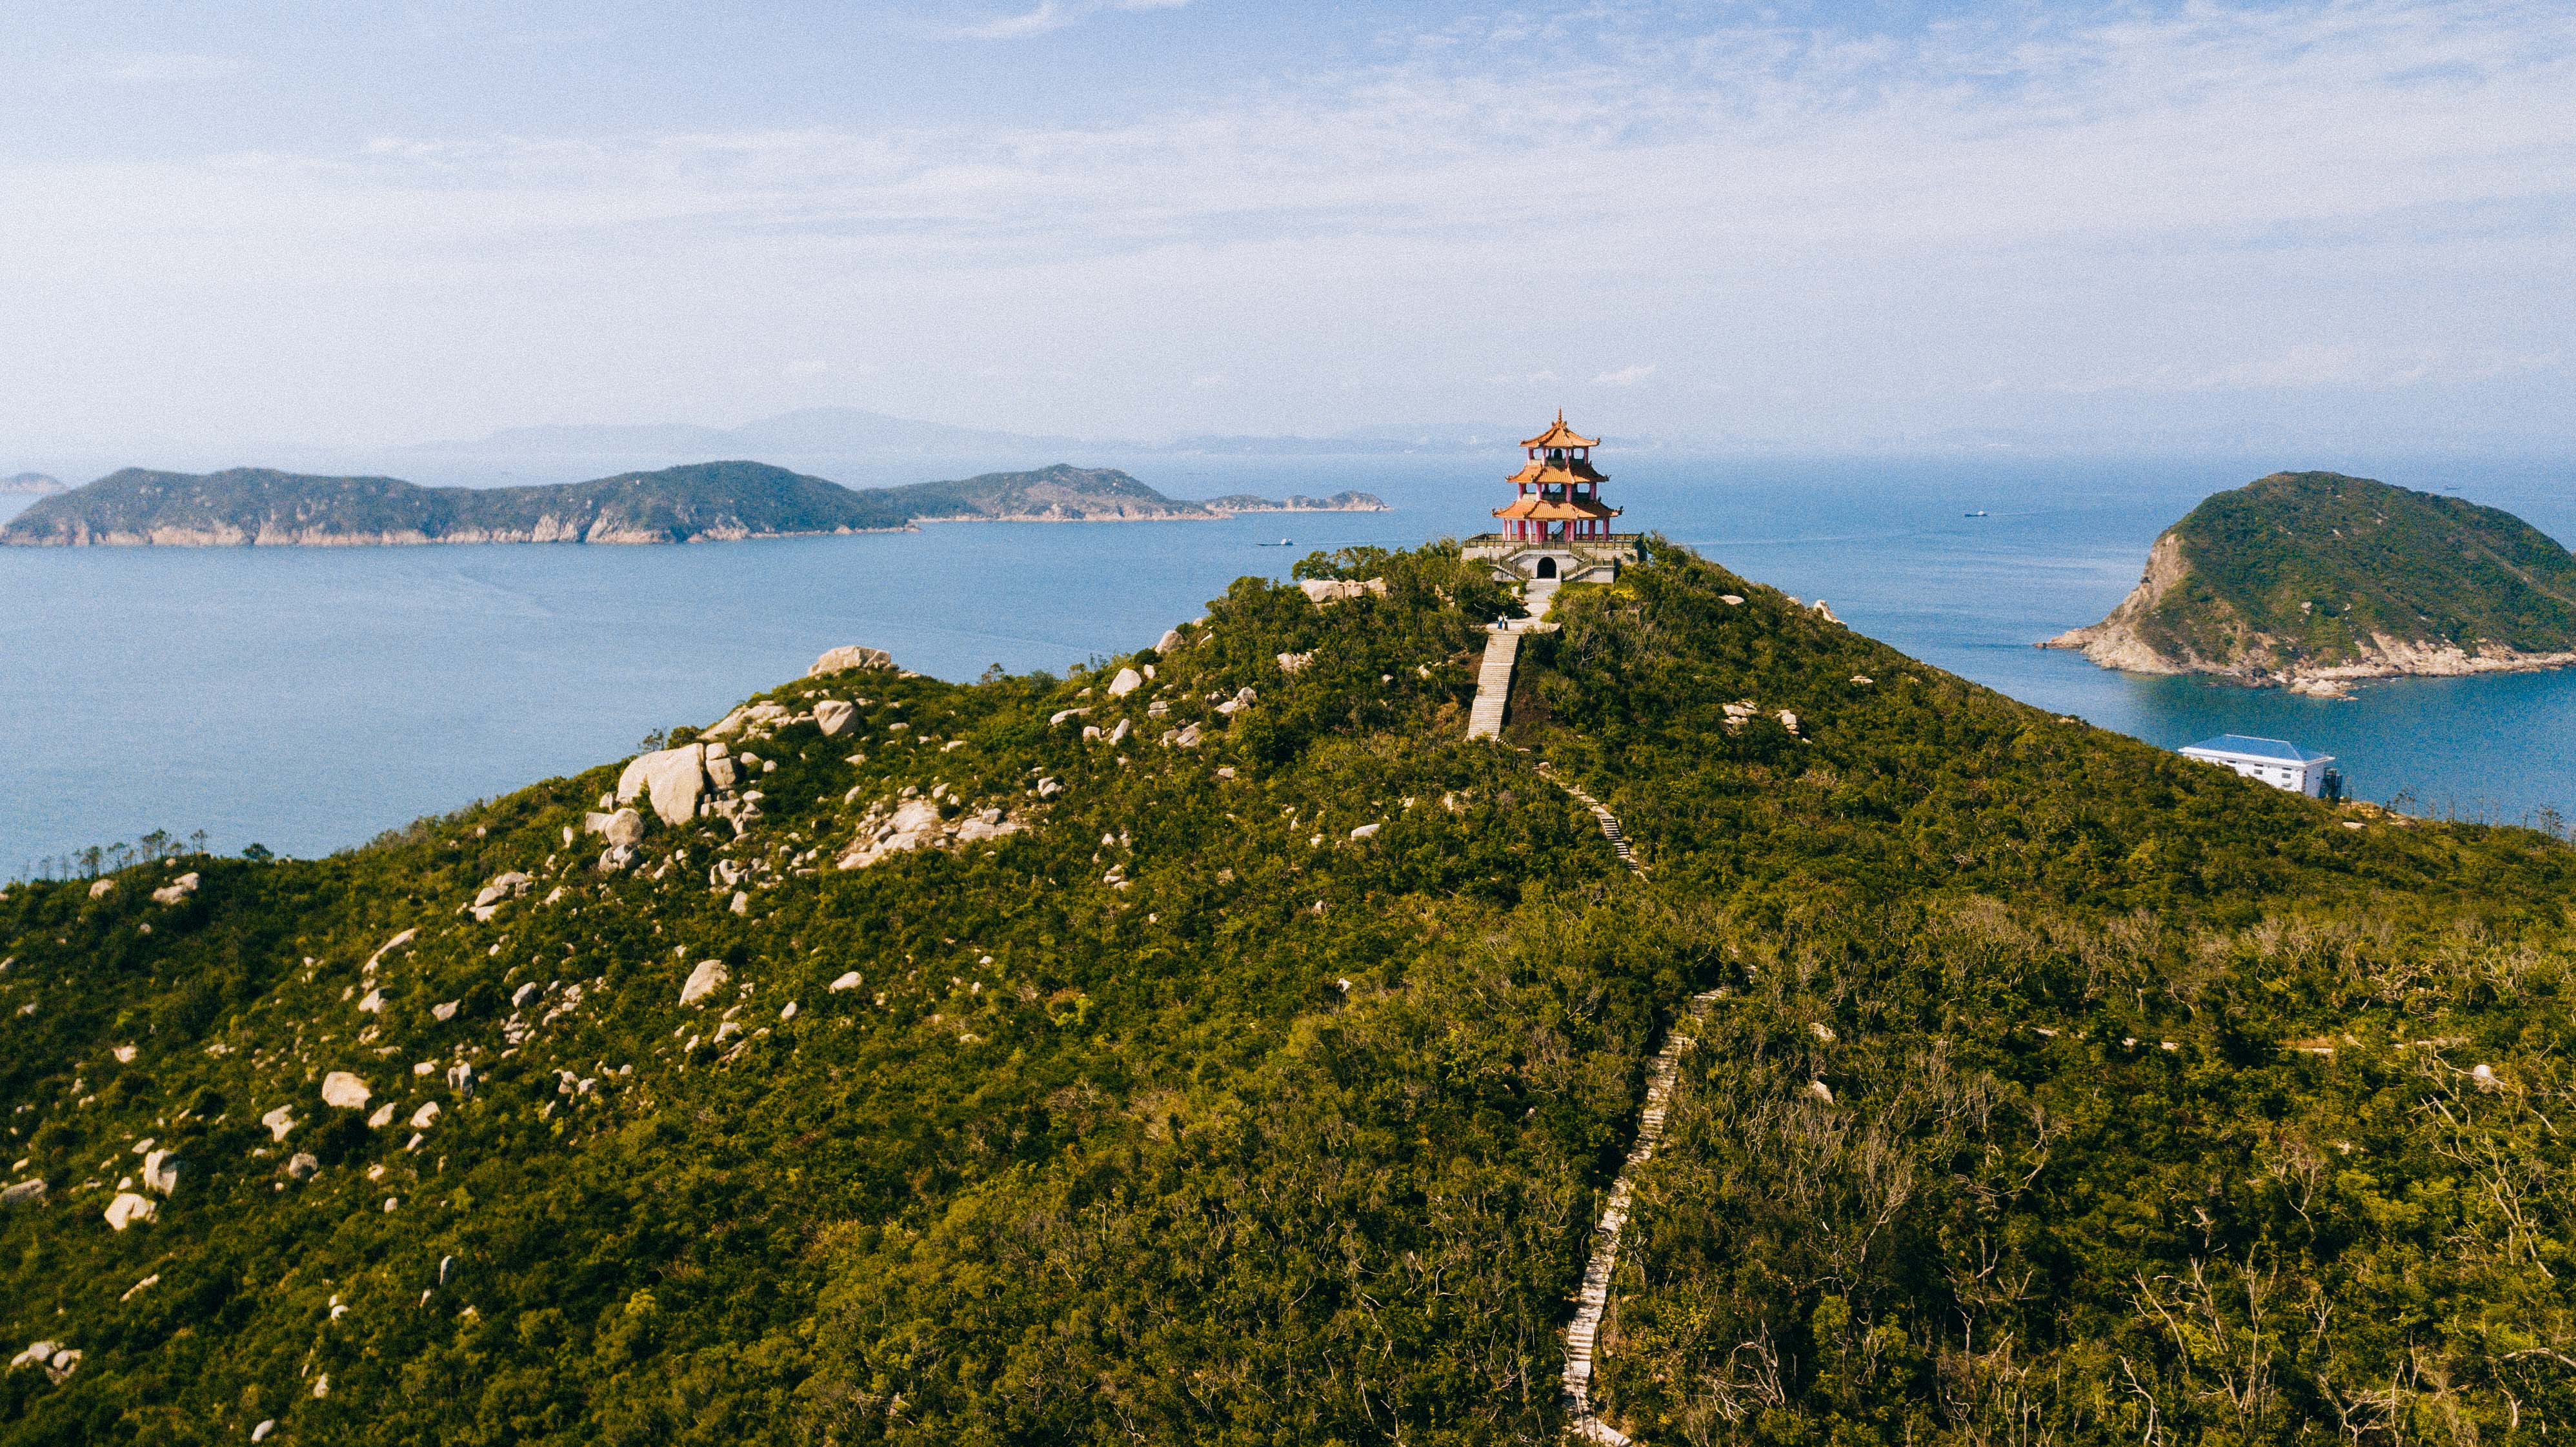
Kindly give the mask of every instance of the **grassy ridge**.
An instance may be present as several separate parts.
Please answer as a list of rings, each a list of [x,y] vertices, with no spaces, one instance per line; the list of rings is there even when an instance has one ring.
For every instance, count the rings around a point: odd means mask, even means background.
[[[2475,1439],[2565,1430],[2576,1410],[2576,1316],[2565,1284],[2576,1213],[2562,1120],[2570,1100],[2567,933],[2576,854],[2529,831],[2430,826],[2287,795],[2031,710],[1903,659],[1713,570],[1669,563],[1561,605],[1530,686],[1554,717],[1525,740],[1585,766],[1669,890],[1721,900],[1731,990],[1688,1057],[1662,1154],[1642,1182],[1601,1369],[1613,1421],[1651,1441],[2237,1441]],[[1719,705],[1742,698],[1798,714],[1800,735],[1757,721],[1728,732]]]
[[[1659,544],[1613,588],[1568,588],[1525,659],[1508,744],[1459,742],[1493,585],[1449,550],[1308,560],[1301,572],[1386,577],[1389,592],[1319,607],[1295,590],[1239,582],[1171,654],[966,687],[867,673],[794,683],[769,698],[857,702],[849,734],[795,721],[735,747],[769,760],[757,823],[651,829],[636,870],[600,874],[596,838],[563,841],[617,771],[552,781],[330,861],[156,863],[116,883],[13,886],[0,908],[0,1104],[46,1204],[0,1209],[0,1345],[51,1339],[87,1353],[69,1379],[0,1375],[0,1443],[233,1440],[271,1419],[282,1442],[1543,1442],[1565,1427],[1555,1375],[1589,1224],[1631,1132],[1645,1053],[1692,991],[1725,984],[1640,1195],[1600,1367],[1611,1418],[1650,1442],[2292,1440],[2532,1432],[2565,1421],[2567,1148],[2555,1133],[2571,852],[2543,835],[2335,811],[2023,706],[1916,663],[1689,554]],[[833,870],[862,819],[906,788],[1029,823],[993,841]],[[158,1221],[111,1233],[99,1216],[145,1135],[186,1162]],[[1653,873],[1638,881],[1536,764],[1544,758],[1611,804]],[[358,1071],[398,1113],[381,1129],[318,1098],[323,1071]],[[535,880],[488,923],[462,911],[505,869]],[[680,1006],[680,982],[708,958],[732,971],[711,1001]],[[1108,674],[1151,662],[1158,677],[1113,702]],[[147,896],[183,868],[202,882],[173,905]],[[284,1142],[256,1122],[280,1102],[296,1111]],[[1139,729],[1114,749],[1080,728]]]

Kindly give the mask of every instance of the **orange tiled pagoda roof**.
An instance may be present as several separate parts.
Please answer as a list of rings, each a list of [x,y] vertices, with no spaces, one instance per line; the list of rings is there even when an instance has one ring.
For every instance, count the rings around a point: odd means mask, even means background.
[[[1581,459],[1570,459],[1563,462],[1532,460],[1520,471],[1507,479],[1511,483],[1525,485],[1561,485],[1573,483],[1599,483],[1607,480],[1605,475],[1598,473],[1589,462]]]
[[[1619,516],[1622,510],[1605,505],[1595,500],[1578,498],[1551,499],[1538,494],[1525,494],[1506,507],[1494,510],[1492,515],[1499,519],[1551,522],[1586,520],[1605,520]]]
[[[1520,445],[1526,448],[1554,448],[1589,447],[1598,445],[1598,439],[1586,438],[1574,432],[1566,425],[1560,409],[1552,426],[1537,437],[1524,440]]]

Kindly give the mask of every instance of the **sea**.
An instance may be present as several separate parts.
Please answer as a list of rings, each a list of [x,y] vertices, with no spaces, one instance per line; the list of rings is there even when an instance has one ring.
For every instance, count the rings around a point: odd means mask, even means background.
[[[82,851],[160,833],[227,853],[255,844],[300,858],[348,848],[410,821],[633,753],[648,731],[712,721],[740,698],[798,675],[820,651],[845,643],[887,648],[903,666],[948,679],[1066,667],[1146,646],[1243,575],[1282,579],[1306,553],[1354,545],[1397,547],[1482,530],[1512,458],[1396,457],[1266,459],[1139,458],[1119,464],[1172,496],[1369,490],[1393,505],[1381,513],[1254,514],[1215,522],[927,525],[917,532],[654,547],[531,546],[0,549],[0,860],[0,879],[74,871]],[[1657,531],[1747,576],[1830,606],[1851,627],[2013,697],[2169,748],[2226,731],[2278,737],[2336,756],[2353,793],[2419,814],[2554,827],[2576,812],[2576,672],[2383,681],[2336,702],[2189,680],[2124,676],[2034,642],[2105,615],[2137,581],[2150,540],[2203,497],[2286,465],[2327,466],[2510,510],[2563,542],[2576,539],[2576,465],[2551,461],[2220,457],[2116,462],[1975,456],[1775,459],[1603,453],[1623,528]],[[2,497],[0,518],[30,501]]]

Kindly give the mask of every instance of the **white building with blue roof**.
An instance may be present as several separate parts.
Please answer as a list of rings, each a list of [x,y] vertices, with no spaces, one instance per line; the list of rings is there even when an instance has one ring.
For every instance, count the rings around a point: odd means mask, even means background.
[[[2313,752],[2283,740],[2228,734],[2191,744],[2178,751],[2184,756],[2229,767],[2239,774],[2287,791],[2317,797],[2326,784],[2335,756]]]

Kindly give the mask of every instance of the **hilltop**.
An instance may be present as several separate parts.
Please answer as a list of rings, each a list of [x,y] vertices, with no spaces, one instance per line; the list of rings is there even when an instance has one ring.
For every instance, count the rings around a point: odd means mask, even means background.
[[[921,521],[1035,521],[1039,522],[1207,519],[1217,515],[1200,504],[1172,499],[1116,469],[1089,469],[1059,464],[1031,472],[986,474],[958,481],[917,484],[880,490],[889,503]]]
[[[34,472],[23,472],[6,478],[0,478],[0,494],[27,494],[46,495],[64,490],[64,484],[51,476]]]
[[[2566,1008],[2575,850],[2542,834],[2331,808],[2018,703],[1917,662],[1688,552],[1652,539],[1615,587],[1568,586],[1523,651],[1503,740],[1463,740],[1487,620],[1512,604],[1451,546],[1307,558],[1297,573],[1383,585],[1309,592],[1246,578],[1151,648],[1075,670],[949,685],[858,648],[655,747],[310,861],[177,857],[0,891],[0,1097],[14,1149],[0,1247],[0,1443],[269,1442],[1555,1442],[1565,1433],[1564,1326],[1661,1037],[1685,1032],[1663,1146],[1637,1178],[1595,1391],[1611,1426],[1651,1443],[2393,1441],[2396,1424],[2499,1439],[2576,1420]],[[1646,873],[1631,874],[1567,783],[1615,810]]]
[[[2098,664],[2135,672],[2207,674],[2243,682],[2329,692],[2351,679],[2411,674],[2441,675],[2557,667],[2576,662],[2576,555],[2511,514],[2469,502],[2328,472],[2277,473],[2206,500],[2154,541],[2141,582],[2103,622],[2049,639],[2043,646],[2080,649]]]
[[[197,546],[567,542],[613,544],[677,543],[905,529],[926,521],[1080,521],[1210,519],[1236,511],[1280,509],[1259,499],[1228,498],[1224,507],[1170,499],[1121,471],[1057,465],[1033,471],[861,491],[752,461],[695,464],[568,484],[479,489],[422,486],[386,477],[315,477],[258,468],[201,475],[128,469],[34,503],[0,529],[0,544]],[[1342,494],[1335,505],[1384,507],[1364,494]]]

